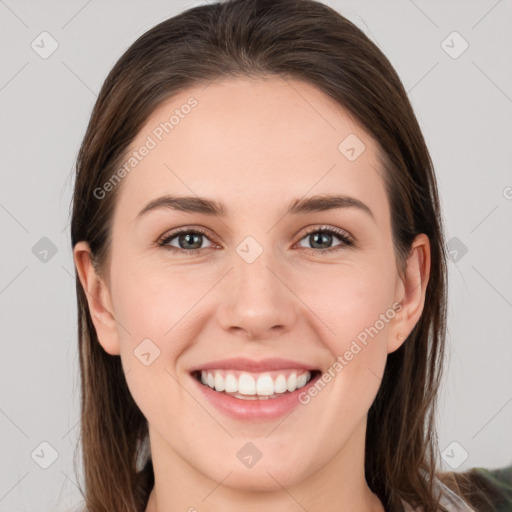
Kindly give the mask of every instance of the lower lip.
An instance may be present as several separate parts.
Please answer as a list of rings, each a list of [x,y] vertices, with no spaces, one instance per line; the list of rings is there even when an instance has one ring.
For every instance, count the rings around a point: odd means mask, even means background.
[[[303,387],[290,393],[284,393],[281,397],[270,399],[246,400],[235,398],[227,394],[215,391],[209,387],[202,384],[193,376],[191,376],[207,399],[218,409],[222,412],[234,418],[241,420],[270,420],[278,418],[290,412],[301,403],[298,398],[301,393],[307,392],[309,388],[315,384],[322,374],[318,374]]]

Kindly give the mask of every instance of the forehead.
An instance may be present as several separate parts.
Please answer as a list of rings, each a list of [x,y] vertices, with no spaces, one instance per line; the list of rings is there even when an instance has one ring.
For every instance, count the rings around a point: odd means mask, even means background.
[[[384,213],[387,205],[383,204],[384,186],[377,144],[342,107],[311,84],[275,77],[263,79],[231,79],[193,87],[183,91],[164,102],[154,111],[131,144],[128,158],[135,151],[130,171],[123,180],[118,208],[128,207],[138,211],[149,201],[166,193],[205,196],[220,199],[235,211],[245,207],[268,209],[305,195],[338,192],[355,196]]]

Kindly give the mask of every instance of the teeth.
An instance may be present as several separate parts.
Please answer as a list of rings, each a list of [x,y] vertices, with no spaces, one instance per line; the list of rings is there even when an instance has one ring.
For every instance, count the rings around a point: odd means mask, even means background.
[[[201,382],[212,389],[219,392],[225,392],[229,394],[243,395],[248,398],[257,396],[268,397],[272,395],[292,392],[305,386],[311,378],[311,372],[298,370],[286,372],[287,376],[283,373],[277,372],[268,372],[260,374],[254,374],[247,372],[220,370],[203,370],[201,373]]]
[[[239,376],[238,383],[238,393],[246,395],[256,395],[256,384],[255,380],[250,374],[245,373]]]
[[[228,374],[224,380],[225,382],[225,390],[228,394],[229,393],[237,392],[238,388],[238,383],[236,378],[232,374]]]
[[[274,384],[275,388],[275,393],[283,393],[288,390],[287,389],[287,381],[284,375],[279,375],[276,379]]]
[[[256,394],[261,395],[265,395],[265,396],[274,394],[275,389],[275,385],[273,380],[270,375],[264,375],[257,378],[256,389]],[[241,390],[240,393],[245,394],[255,394],[253,393],[243,393]]]
[[[223,391],[225,388],[224,380],[221,375],[220,373],[216,372],[215,375],[214,379],[214,383],[216,391]]]
[[[307,376],[304,374],[302,374],[297,377],[297,388],[301,388],[302,387],[306,384],[307,380]]]
[[[292,391],[294,391],[297,387],[297,375],[293,373],[288,377],[287,382],[287,390],[291,392]]]

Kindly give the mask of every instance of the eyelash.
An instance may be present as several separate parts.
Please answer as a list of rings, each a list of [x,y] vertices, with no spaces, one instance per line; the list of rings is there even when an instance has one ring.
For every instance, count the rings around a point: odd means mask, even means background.
[[[311,252],[316,254],[323,253],[332,253],[347,247],[354,247],[354,242],[350,236],[343,230],[328,226],[321,226],[319,227],[315,227],[303,234],[299,241],[312,234],[315,233],[329,234],[334,235],[342,241],[342,243],[334,247],[326,249],[302,248],[307,252]],[[199,253],[208,248],[208,247],[200,249],[192,249],[188,250],[174,247],[166,244],[181,234],[197,234],[202,235],[209,239],[208,233],[204,230],[200,228],[182,228],[165,235],[157,241],[157,245],[173,253]]]

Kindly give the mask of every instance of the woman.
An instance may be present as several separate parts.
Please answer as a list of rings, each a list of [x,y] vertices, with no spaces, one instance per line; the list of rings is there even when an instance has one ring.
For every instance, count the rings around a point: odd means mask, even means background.
[[[86,511],[262,510],[469,511],[474,510],[438,479],[434,414],[441,373],[445,339],[447,278],[440,204],[432,162],[404,88],[387,58],[358,28],[328,6],[309,0],[233,0],[189,9],[146,32],[119,59],[102,87],[78,156],[71,235],[76,267],[82,400],[81,432],[85,481]]]

